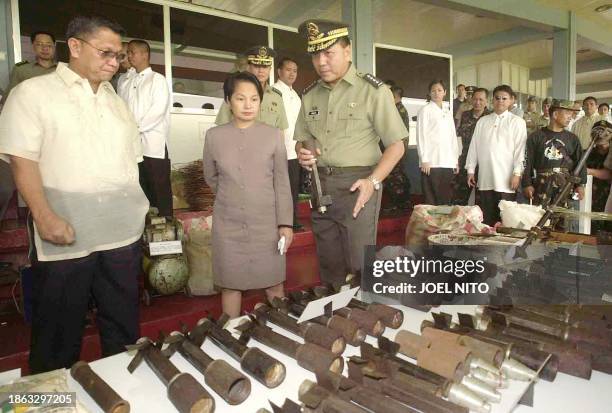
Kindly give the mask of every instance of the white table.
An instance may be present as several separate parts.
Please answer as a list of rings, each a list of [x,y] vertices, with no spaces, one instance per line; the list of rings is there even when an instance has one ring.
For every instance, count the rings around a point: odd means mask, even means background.
[[[526,382],[511,381],[508,389],[502,389],[502,403],[493,405],[493,413],[506,413],[512,411],[523,413],[538,413],[605,412],[612,411],[612,376],[594,371],[590,381],[559,373],[554,382],[539,381],[535,386],[534,407],[516,406],[528,386]],[[126,368],[132,358],[126,352],[90,363],[92,369],[111,385],[121,396],[130,402],[132,412],[137,413],[164,412],[176,412],[175,408],[167,398],[164,386],[144,361],[131,375]],[[298,388],[304,379],[315,380],[315,375],[298,366],[294,360],[253,340],[248,345],[258,347],[286,365],[286,378],[280,386],[274,389],[269,389],[251,378],[252,391],[248,399],[238,406],[229,406],[215,393],[208,389],[215,399],[217,413],[253,413],[263,407],[271,410],[268,399],[281,407],[286,397],[298,402]],[[404,323],[401,328],[419,333],[420,324],[424,319],[431,318],[429,314],[401,306],[404,311]],[[91,412],[99,413],[103,412],[75,381],[70,376],[70,386],[77,394],[78,399],[89,408]],[[202,347],[212,358],[223,358],[239,370],[239,363],[232,359],[211,341],[207,340]],[[179,370],[193,374],[199,381],[203,382],[202,375],[177,353],[170,359]],[[442,306],[434,311],[442,311],[454,314],[458,312],[473,313],[475,306],[458,305],[454,306]],[[358,348],[349,345],[343,355],[347,357],[358,354]],[[302,343],[302,339],[280,328],[273,326],[275,330]],[[385,337],[393,338],[398,330],[386,329]],[[375,345],[373,337],[368,337],[367,341]],[[0,374],[0,384],[4,380]]]

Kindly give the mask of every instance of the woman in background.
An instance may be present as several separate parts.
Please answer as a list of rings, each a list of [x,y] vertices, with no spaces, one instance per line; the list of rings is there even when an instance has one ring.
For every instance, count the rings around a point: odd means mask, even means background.
[[[458,173],[458,159],[460,151],[452,112],[443,107],[443,99],[446,94],[446,88],[442,80],[434,80],[429,85],[429,96],[428,103],[418,112],[417,129],[417,145],[421,175],[422,192],[424,196],[426,205],[450,205],[453,192],[452,185],[453,174]]]
[[[213,210],[212,244],[213,254],[213,272],[216,285],[222,289],[222,310],[232,318],[240,315],[242,291],[264,288],[268,299],[284,296],[283,283],[285,279],[285,254],[292,240],[293,208],[287,168],[287,159],[282,132],[278,129],[256,121],[263,94],[262,86],[254,75],[246,72],[240,72],[229,77],[224,84],[224,96],[233,114],[233,120],[226,124],[209,129],[206,134],[203,161],[205,179],[216,195]]]

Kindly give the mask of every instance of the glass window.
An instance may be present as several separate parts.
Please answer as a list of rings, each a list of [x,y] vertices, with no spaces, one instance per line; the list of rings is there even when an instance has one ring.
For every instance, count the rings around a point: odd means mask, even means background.
[[[376,47],[376,59],[375,64],[377,77],[384,81],[393,80],[395,84],[403,88],[405,97],[410,98],[425,99],[428,93],[427,88],[430,82],[436,79],[441,79],[445,81],[448,89],[450,82],[450,62],[449,58],[435,56],[413,52],[389,49],[380,47]],[[445,100],[449,100],[450,93],[447,93]]]
[[[200,108],[205,104],[212,104],[214,109],[218,109],[223,99],[223,82],[229,73],[239,70],[244,70],[245,62],[239,55],[251,46],[259,44],[268,45],[267,27],[252,24],[178,9],[171,9],[171,22],[172,66],[174,102],[179,103],[186,108]]]
[[[288,57],[296,61],[298,65],[298,75],[293,87],[298,93],[318,78],[318,77],[312,65],[310,54],[306,53],[306,39],[297,33],[278,29],[274,29],[273,34],[274,49],[277,53],[277,58],[275,64],[283,58]],[[277,75],[275,71],[275,79],[277,79]]]
[[[151,69],[165,75],[163,39],[163,15],[162,6],[138,1],[112,0],[20,0],[19,4],[22,56],[23,60],[33,61],[34,55],[29,37],[31,33],[40,30],[47,31],[56,35],[56,60],[68,62],[68,49],[66,44],[65,33],[68,23],[75,15],[95,15],[107,18],[120,24],[126,32],[126,41],[135,38],[146,40],[151,45]],[[125,66],[119,72],[126,71]]]

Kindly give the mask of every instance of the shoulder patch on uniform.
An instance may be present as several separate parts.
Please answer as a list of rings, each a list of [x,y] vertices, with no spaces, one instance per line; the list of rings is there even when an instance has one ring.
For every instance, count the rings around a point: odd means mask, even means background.
[[[365,80],[373,86],[377,88],[378,88],[383,85],[384,85],[384,82],[378,78],[369,73],[359,73],[358,71],[357,75]]]
[[[16,67],[21,66],[26,64],[29,63],[27,60],[23,60],[25,61],[22,61],[18,63],[15,64]]]
[[[273,91],[282,97],[282,92],[274,87],[271,86],[272,91]]]
[[[316,80],[309,85],[302,91],[302,95],[306,95],[309,92],[318,84],[318,80]]]

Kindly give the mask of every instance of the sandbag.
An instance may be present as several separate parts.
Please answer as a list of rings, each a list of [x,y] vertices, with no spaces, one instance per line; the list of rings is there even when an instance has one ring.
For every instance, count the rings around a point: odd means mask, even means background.
[[[193,219],[190,224],[190,228],[184,244],[184,253],[188,263],[190,276],[187,285],[188,294],[199,296],[216,294],[217,292],[214,287],[214,280],[212,268],[212,246],[211,217]]]

